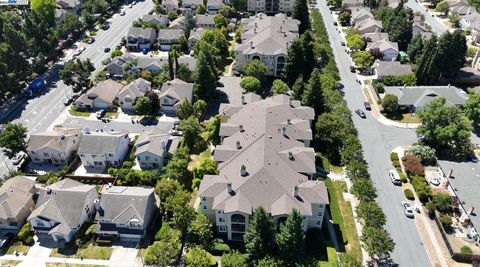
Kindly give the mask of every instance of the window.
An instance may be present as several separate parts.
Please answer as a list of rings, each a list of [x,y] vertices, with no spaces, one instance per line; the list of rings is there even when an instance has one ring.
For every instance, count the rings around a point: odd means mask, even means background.
[[[218,210],[220,211],[217,211],[218,214],[222,214],[222,211]]]
[[[92,155],[92,158],[96,158],[98,156],[96,155]]]
[[[48,153],[44,153],[42,154],[46,157],[49,157],[49,154]]]
[[[226,222],[225,218],[218,218],[218,222],[221,223],[222,223]]]
[[[318,217],[322,217],[323,213],[323,211],[318,211],[317,216]]]
[[[202,201],[206,201],[206,197],[202,197]]]
[[[84,157],[85,155],[84,154],[80,154],[80,157]]]
[[[148,161],[150,160],[150,157],[149,156],[145,156],[145,160]]]
[[[203,209],[206,210],[207,210],[207,206],[205,205],[203,205]]]
[[[317,225],[321,225],[321,221],[319,219],[316,223]]]
[[[112,154],[108,154],[110,158],[111,157],[114,157],[116,155]]]
[[[218,228],[218,232],[222,232],[223,233],[227,232],[227,227],[225,226],[219,226]]]

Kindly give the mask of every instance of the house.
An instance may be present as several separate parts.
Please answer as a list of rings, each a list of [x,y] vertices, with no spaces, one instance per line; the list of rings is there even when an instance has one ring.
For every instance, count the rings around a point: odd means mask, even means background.
[[[55,242],[58,247],[63,248],[65,244],[75,240],[74,238],[77,232],[85,222],[92,222],[95,216],[94,200],[98,198],[95,185],[87,185],[67,178],[55,183],[44,189],[40,190],[35,208],[28,218],[28,221],[32,224],[32,229],[40,240],[45,239]]]
[[[283,13],[289,12],[293,9],[294,3],[296,1],[290,0],[281,0],[277,1],[269,0],[248,0],[247,3],[247,10],[251,12],[262,12],[270,14]]]
[[[184,16],[179,16],[179,17],[172,21],[170,23],[168,28],[171,29],[182,29],[182,24],[185,18]]]
[[[466,29],[471,29],[477,26],[480,26],[480,14],[476,12],[474,8],[472,6],[473,11],[472,11],[467,14],[463,16],[460,16],[460,20],[463,28]]]
[[[345,8],[360,7],[364,5],[364,1],[360,0],[343,0],[342,2],[342,6],[347,7]]]
[[[377,80],[382,80],[386,77],[391,76],[399,76],[412,73],[412,68],[410,64],[402,64],[398,61],[383,61],[377,60],[373,66],[375,70],[377,76]]]
[[[106,69],[107,73],[107,76],[113,79],[120,79],[124,78],[127,73],[127,70],[133,65],[135,65],[135,61],[133,57],[128,54],[123,54],[125,55],[118,56],[113,59],[112,60],[107,66]]]
[[[383,30],[382,23],[381,21],[378,21],[372,18],[367,18],[355,24],[355,26],[359,31],[360,34],[373,33],[377,32],[381,32]]]
[[[130,83],[129,85],[123,87],[120,91],[117,97],[116,101],[124,111],[131,111],[134,109],[137,98],[144,96],[147,92],[147,91],[151,90],[151,82],[148,81],[142,78],[138,78]]]
[[[163,28],[167,28],[170,22],[167,16],[165,15],[151,15],[147,14],[143,16],[142,17],[142,21],[149,23],[152,23],[159,26]]]
[[[298,27],[300,22],[285,15],[280,13],[273,16],[267,16],[261,13],[246,19],[242,19],[241,24],[245,32],[242,35],[242,42],[236,46],[234,50],[235,62],[234,67],[236,71],[242,71],[245,64],[253,60],[258,59],[267,65],[267,70],[266,74],[270,76],[280,76],[285,66],[288,47],[292,42],[298,38]]]
[[[3,237],[10,235],[17,235],[18,231],[22,228],[28,217],[35,207],[35,204],[33,198],[37,190],[35,186],[35,181],[23,176],[16,176],[7,180],[6,180],[0,188],[0,199],[3,199],[0,203],[0,236]]]
[[[102,192],[100,200],[96,199],[95,204],[97,212],[96,218],[97,222],[96,232],[99,237],[104,238],[113,239],[117,238],[122,242],[138,242],[145,237],[148,228],[153,222],[157,207],[153,188],[133,187],[117,186],[113,186]]]
[[[214,15],[225,5],[222,0],[208,0],[207,3],[206,10],[210,15]]]
[[[191,50],[192,49],[196,46],[195,45],[200,41],[201,36],[205,30],[204,28],[197,28],[192,30],[191,30],[189,39],[188,40],[188,44]]]
[[[388,33],[382,32],[375,32],[371,33],[366,33],[362,35],[362,38],[366,43],[371,42],[377,42],[384,39],[389,39],[389,37]]]
[[[185,0],[183,1],[182,2],[182,8],[194,10],[201,4],[203,4],[203,0]]]
[[[191,102],[193,97],[193,84],[185,82],[179,79],[173,79],[175,80],[165,82],[162,86],[161,91],[159,97],[160,104],[162,112],[172,114],[176,114],[177,109],[181,102],[185,100]]]
[[[388,39],[384,39],[376,42],[367,43],[366,51],[370,51],[374,49],[378,49],[382,54],[383,55],[382,60],[385,61],[394,61],[398,59],[399,53],[398,44],[395,42],[388,41]]]
[[[115,101],[116,97],[120,91],[123,87],[123,85],[117,82],[110,79],[99,82],[98,84],[89,90],[86,94],[82,94],[75,102],[75,107],[80,110],[102,109],[106,109],[110,110],[114,109]]]
[[[352,24],[356,24],[359,23],[364,20],[369,19],[374,19],[374,17],[370,10],[370,8],[366,7],[353,7],[355,8],[351,8],[351,20]]]
[[[83,166],[87,168],[97,167],[102,168],[109,166],[116,167],[120,166],[127,155],[129,150],[130,140],[127,131],[99,131],[91,132],[89,128],[85,127],[83,136],[79,146],[78,152]]]
[[[141,51],[145,49],[150,50],[155,42],[157,35],[155,29],[149,28],[131,27],[128,32],[127,36],[127,40],[126,47],[129,51],[133,51],[136,52]]]
[[[38,133],[32,133],[29,138],[27,145],[27,152],[30,158],[33,163],[43,163],[64,165],[68,163],[74,151],[78,150],[78,148],[82,134],[80,128],[73,129],[57,127],[52,130]]]
[[[172,12],[176,13],[178,9],[178,0],[165,0],[161,3],[164,8],[164,9],[167,14],[171,12]]]
[[[69,12],[75,14],[79,14],[80,9],[82,4],[81,1],[77,0],[56,0],[57,8],[61,9],[67,12]]]
[[[161,57],[140,57],[139,56],[137,65],[135,68],[141,71],[142,70],[148,70],[153,73],[161,71],[163,67],[168,66],[168,57],[163,56]],[[178,58],[178,63],[186,65],[189,69],[190,71],[194,71],[196,67],[196,60],[195,58],[190,56],[183,55]]]
[[[303,218],[303,230],[322,227],[324,213],[329,202],[328,194],[324,182],[314,179],[315,167],[315,150],[308,145],[313,138],[310,126],[315,116],[313,108],[301,106],[299,101],[294,101],[284,94],[238,106],[237,110],[220,126],[221,145],[217,145],[213,152],[214,160],[218,162],[218,175],[204,175],[198,192],[201,210],[214,224],[218,234],[225,234],[228,240],[241,241],[256,208],[263,207],[272,218],[275,225],[280,225],[294,209],[298,210]]]
[[[406,86],[402,87],[394,86],[388,86],[384,87],[386,94],[392,94],[398,96],[398,105],[406,108],[413,112],[419,109],[426,107],[432,100],[442,97],[446,99],[446,104],[449,106],[463,106],[468,98],[467,93],[461,89],[454,86],[447,85],[449,86]]]
[[[150,169],[157,169],[161,170],[164,165],[167,158],[171,158],[177,149],[179,144],[179,138],[174,136],[169,135],[157,130],[153,130],[147,131],[141,133],[138,138],[134,146],[136,159],[140,166],[141,170]]]
[[[181,43],[180,42],[180,36],[184,35],[184,34],[183,30],[179,29],[160,29],[158,32],[158,40],[160,47],[161,51],[162,50],[170,51],[172,45]]]
[[[207,28],[212,29],[215,27],[214,16],[215,15],[203,14],[205,15],[199,14],[195,16],[196,22],[196,28]]]
[[[417,36],[415,35],[420,34],[423,40],[429,40],[433,35],[433,33],[428,29],[426,27],[423,21],[420,16],[415,16],[414,19],[414,21],[412,25],[412,36]]]

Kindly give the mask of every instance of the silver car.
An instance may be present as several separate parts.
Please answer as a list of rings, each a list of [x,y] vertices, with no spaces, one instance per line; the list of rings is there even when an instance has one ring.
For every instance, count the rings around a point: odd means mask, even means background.
[[[28,155],[25,152],[21,151],[17,153],[11,160],[13,165],[17,165]]]
[[[414,215],[413,210],[410,204],[404,201],[402,201],[402,204],[401,204],[403,208],[404,212],[406,216],[406,217],[410,218],[414,218]]]

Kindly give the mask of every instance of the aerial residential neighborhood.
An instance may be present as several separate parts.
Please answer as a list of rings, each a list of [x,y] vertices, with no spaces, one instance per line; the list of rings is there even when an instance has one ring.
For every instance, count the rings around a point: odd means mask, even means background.
[[[126,267],[148,266],[227,267],[354,267],[367,266],[448,267],[479,266],[480,262],[480,179],[480,7],[479,0],[394,0],[390,1],[330,0],[180,0],[32,0],[0,2],[0,266],[85,267],[97,266]]]

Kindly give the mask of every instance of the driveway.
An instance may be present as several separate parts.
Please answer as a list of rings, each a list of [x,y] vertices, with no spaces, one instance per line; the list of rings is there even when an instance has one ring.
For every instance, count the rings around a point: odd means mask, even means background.
[[[143,266],[140,258],[137,258],[137,254],[139,250],[135,248],[130,248],[118,246],[113,246],[113,249],[112,254],[110,260],[110,265],[108,266],[115,267],[134,267],[138,266],[139,267]]]

